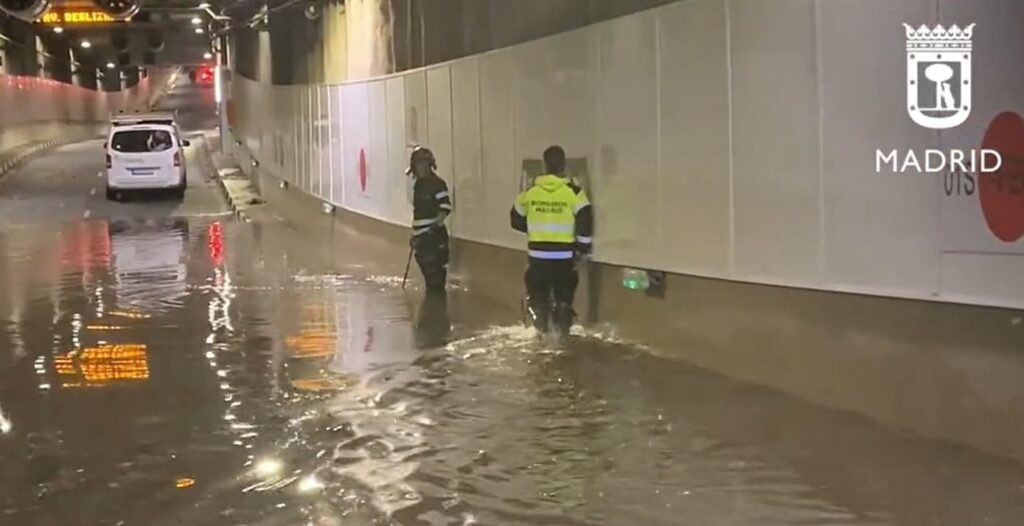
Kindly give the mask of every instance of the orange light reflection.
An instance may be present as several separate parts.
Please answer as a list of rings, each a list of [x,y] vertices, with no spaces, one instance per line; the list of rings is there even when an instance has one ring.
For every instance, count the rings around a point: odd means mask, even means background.
[[[67,377],[61,386],[70,388],[103,386],[115,381],[141,381],[149,378],[147,346],[143,344],[127,344],[125,345],[107,345],[87,348],[77,355],[57,355],[53,361],[55,370],[59,376]]]

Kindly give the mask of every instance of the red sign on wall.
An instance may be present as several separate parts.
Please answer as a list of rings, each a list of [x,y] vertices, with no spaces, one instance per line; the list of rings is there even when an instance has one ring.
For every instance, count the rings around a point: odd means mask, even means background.
[[[365,194],[367,187],[367,166],[365,153],[365,149],[361,148],[359,153],[358,164],[358,174],[361,191]]]
[[[1004,161],[1000,170],[994,173],[983,173],[978,176],[979,199],[987,225],[993,234],[1003,242],[1012,243],[1024,237],[1024,119],[1016,112],[1004,112],[997,116],[990,125],[984,137],[983,147],[999,151]]]

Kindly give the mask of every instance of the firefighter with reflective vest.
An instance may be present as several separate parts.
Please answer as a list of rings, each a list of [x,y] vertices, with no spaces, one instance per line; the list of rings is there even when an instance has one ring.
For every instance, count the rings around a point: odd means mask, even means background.
[[[593,218],[591,205],[584,190],[565,175],[566,159],[564,150],[558,146],[551,146],[543,153],[546,174],[535,178],[533,186],[518,196],[510,214],[512,228],[528,235],[528,267],[525,277],[529,310],[534,325],[540,333],[547,332],[550,321],[562,335],[567,334],[573,320],[573,303],[578,281],[576,258],[589,258],[592,245]]]
[[[416,147],[411,154],[409,166],[405,174],[414,176],[413,197],[413,229],[410,245],[415,252],[415,257],[424,279],[428,293],[444,293],[447,279],[447,267],[449,260],[449,235],[444,222],[453,209],[447,185],[436,173],[436,160],[431,150],[421,147]]]

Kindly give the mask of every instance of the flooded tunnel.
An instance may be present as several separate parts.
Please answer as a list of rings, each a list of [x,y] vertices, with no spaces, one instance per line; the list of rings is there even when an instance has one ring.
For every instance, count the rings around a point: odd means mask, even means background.
[[[1017,525],[1024,517],[1024,416],[1020,412],[1024,311],[1015,186],[1024,142],[1022,5],[1012,0],[836,3],[802,0],[773,4],[742,0],[500,2],[366,0],[290,2],[173,0],[160,7],[147,2],[121,20],[101,3],[52,2],[33,19],[3,2],[4,59],[0,71],[0,524],[492,525]],[[559,339],[532,327],[524,271],[539,258],[537,239],[509,228],[519,195],[558,165],[544,151],[555,143],[565,148],[564,174],[593,210],[593,255],[574,254],[580,282],[572,331]],[[449,206],[439,220],[450,244],[444,292],[430,293],[422,272],[416,148],[429,148]],[[938,131],[918,124],[962,112],[969,82],[914,94],[926,114],[907,109],[910,74],[905,65],[940,41],[979,60],[947,66],[976,87],[967,123]],[[876,164],[876,154],[951,149],[983,149],[1003,160],[999,169],[928,173],[925,166]],[[138,152],[117,134],[141,134]],[[161,154],[175,179],[161,182]]]

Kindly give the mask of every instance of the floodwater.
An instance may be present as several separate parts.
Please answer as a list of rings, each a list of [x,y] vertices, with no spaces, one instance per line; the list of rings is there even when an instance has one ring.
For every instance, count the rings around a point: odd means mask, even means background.
[[[0,524],[65,525],[859,525],[1018,525],[1024,522],[1024,469],[1019,464],[897,432],[849,414],[831,411],[775,392],[734,382],[598,334],[582,334],[558,348],[540,342],[509,313],[462,293],[424,303],[417,292],[403,292],[396,277],[318,262],[307,241],[281,222],[240,223],[226,217],[83,219],[60,225],[0,226]]]

